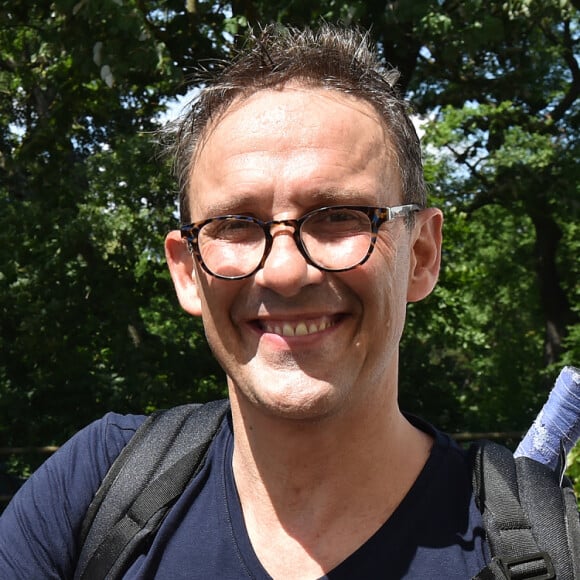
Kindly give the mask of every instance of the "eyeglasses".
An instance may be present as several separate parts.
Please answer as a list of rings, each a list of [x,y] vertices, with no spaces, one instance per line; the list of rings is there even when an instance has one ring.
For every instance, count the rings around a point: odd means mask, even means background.
[[[299,251],[307,262],[323,271],[338,272],[350,270],[367,261],[374,248],[379,228],[385,223],[396,218],[407,216],[421,209],[417,204],[390,207],[336,206],[319,208],[297,219],[273,220],[265,222],[253,217],[242,215],[227,215],[215,217],[180,227],[181,237],[186,240],[191,251],[206,272],[220,279],[235,280],[250,277],[264,265],[273,244],[271,228],[277,225],[294,228],[292,235]]]

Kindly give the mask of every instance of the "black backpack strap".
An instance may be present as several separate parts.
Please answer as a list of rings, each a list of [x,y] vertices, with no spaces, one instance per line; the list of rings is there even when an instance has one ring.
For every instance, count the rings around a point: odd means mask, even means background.
[[[519,567],[519,562],[515,560],[497,558],[493,558],[491,562],[471,580],[509,580],[513,579],[524,580],[548,580],[556,578],[552,569],[547,567],[542,555],[537,561],[537,569],[534,569],[527,563],[525,570]]]
[[[580,577],[580,522],[574,494],[567,481],[565,487],[560,486],[559,475],[544,465],[530,459],[522,457],[515,459],[507,448],[488,441],[481,441],[472,446],[473,459],[473,482],[476,501],[482,514],[489,544],[493,559],[489,566],[474,578],[481,580],[501,578],[547,580],[554,578],[561,580],[573,580]]]
[[[208,448],[229,409],[229,402],[224,400],[201,405],[185,405],[154,414],[143,423],[112,465],[90,505],[84,520],[79,541],[79,556],[74,579],[119,578],[152,538],[169,509],[201,467]]]

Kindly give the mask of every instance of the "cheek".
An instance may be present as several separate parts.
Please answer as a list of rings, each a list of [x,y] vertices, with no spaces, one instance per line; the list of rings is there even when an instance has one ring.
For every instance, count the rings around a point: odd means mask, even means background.
[[[397,235],[389,236],[385,236],[378,240],[375,249],[378,258],[379,258],[381,273],[385,283],[388,287],[393,300],[399,301],[406,305],[407,290],[410,268],[410,261],[409,244],[399,228]]]
[[[394,340],[401,334],[406,315],[408,276],[408,252],[402,251],[394,252],[391,245],[382,244],[376,247],[370,259],[363,265],[350,272],[346,272],[341,275],[344,282],[357,297],[361,305],[363,313],[363,325],[377,336],[381,336],[384,341],[385,335],[389,335],[389,340]]]
[[[400,240],[396,237],[383,234],[377,241],[370,257],[363,265],[349,272],[344,272],[345,276],[351,274],[349,285],[357,288],[361,295],[375,295],[375,300],[379,302],[383,301],[388,302],[397,301],[401,296],[405,296],[408,276],[409,264],[408,250],[406,246],[402,246]]]
[[[235,295],[235,289],[229,285],[236,286],[236,283],[216,279],[203,272],[197,272],[201,303],[201,316],[206,335],[210,343],[223,340],[232,334],[230,330],[223,331],[227,324],[229,319],[232,302]]]
[[[228,368],[228,360],[238,352],[236,340],[238,334],[230,321],[231,301],[229,292],[212,283],[202,285],[201,305],[202,309],[201,318],[207,342],[214,356],[223,368]]]
[[[239,312],[246,312],[249,298],[249,280],[230,281],[217,279],[203,272],[198,273],[198,277],[200,289],[201,306],[202,310],[201,315],[206,335],[213,349],[234,350],[238,348],[242,336],[240,326],[244,319]]]

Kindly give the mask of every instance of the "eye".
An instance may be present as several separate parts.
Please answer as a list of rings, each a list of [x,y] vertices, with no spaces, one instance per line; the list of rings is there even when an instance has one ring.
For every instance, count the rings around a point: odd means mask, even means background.
[[[308,222],[308,229],[314,233],[320,235],[327,233],[335,235],[354,234],[369,230],[370,223],[368,217],[363,213],[357,210],[345,208],[340,208],[334,209],[330,208],[312,215]]]
[[[252,221],[233,217],[217,218],[213,221],[209,223],[201,230],[204,236],[213,240],[234,243],[245,243],[261,238],[263,234],[261,227],[256,223]]]

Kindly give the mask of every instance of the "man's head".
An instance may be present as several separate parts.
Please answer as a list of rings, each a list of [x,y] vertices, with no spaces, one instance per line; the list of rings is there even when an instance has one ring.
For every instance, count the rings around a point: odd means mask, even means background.
[[[422,299],[434,288],[439,266],[442,218],[438,209],[424,207],[424,188],[420,170],[419,146],[411,124],[390,83],[370,66],[358,34],[325,29],[320,35],[290,32],[292,40],[268,41],[285,66],[278,65],[263,45],[236,61],[238,81],[222,81],[222,89],[208,88],[181,129],[180,146],[184,221],[193,222],[167,236],[165,252],[181,305],[189,314],[202,316],[208,342],[228,376],[231,400],[287,417],[315,419],[358,407],[395,410],[399,346],[408,302]],[[240,62],[253,57],[255,66],[246,68]],[[361,96],[360,82],[370,88]],[[309,65],[293,67],[301,59]],[[410,211],[415,218],[404,221]]]
[[[184,224],[191,221],[189,203],[191,171],[204,140],[220,117],[234,101],[243,100],[262,90],[283,87],[288,84],[298,84],[305,87],[327,89],[347,94],[371,104],[381,119],[391,143],[400,175],[403,203],[415,203],[424,208],[426,201],[426,190],[422,170],[420,144],[407,110],[407,103],[398,95],[395,85],[399,75],[396,70],[384,66],[370,45],[368,35],[354,29],[346,29],[324,24],[318,31],[292,29],[274,25],[265,28],[260,35],[251,37],[245,49],[231,61],[226,63],[208,78],[204,88],[186,116],[182,119],[174,146],[175,164],[179,187],[181,220]]]

